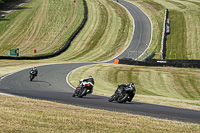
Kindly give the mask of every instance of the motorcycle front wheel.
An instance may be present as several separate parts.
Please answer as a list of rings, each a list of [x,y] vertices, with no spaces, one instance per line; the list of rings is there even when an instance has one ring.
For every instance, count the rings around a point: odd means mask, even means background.
[[[31,82],[34,78],[34,76],[32,75],[30,75],[30,80]]]
[[[112,96],[107,100],[110,102],[114,101],[114,96]]]

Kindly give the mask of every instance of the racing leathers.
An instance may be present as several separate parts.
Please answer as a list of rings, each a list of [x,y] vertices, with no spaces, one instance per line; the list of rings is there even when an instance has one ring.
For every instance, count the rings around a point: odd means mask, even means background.
[[[90,90],[89,93],[91,94],[93,92],[94,82],[94,78],[93,80],[92,76],[88,76],[90,77],[86,79],[83,79],[83,82],[86,82],[90,84],[91,85],[87,85],[88,89]]]
[[[33,67],[30,72],[31,75],[31,71],[34,71],[35,72],[35,76],[37,76],[38,72],[38,70],[34,67]]]

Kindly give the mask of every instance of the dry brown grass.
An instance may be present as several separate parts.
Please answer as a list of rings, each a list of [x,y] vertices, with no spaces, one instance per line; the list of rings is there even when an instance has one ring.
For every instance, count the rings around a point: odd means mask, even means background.
[[[45,65],[50,64],[54,64],[57,62],[45,61],[34,61],[26,60],[22,61],[16,60],[1,60],[0,63],[0,77],[5,75],[8,74],[19,71],[24,69],[33,67],[34,66]]]
[[[106,133],[115,132],[119,133],[123,132],[127,133],[134,132],[187,132],[198,132],[200,128],[200,124],[194,124],[174,121],[158,119],[144,116],[135,115],[124,113],[120,113],[95,109],[91,109],[56,103],[46,101],[36,100],[18,97],[13,97],[0,95],[0,132],[62,132],[68,132],[72,133],[83,132],[102,132]]]

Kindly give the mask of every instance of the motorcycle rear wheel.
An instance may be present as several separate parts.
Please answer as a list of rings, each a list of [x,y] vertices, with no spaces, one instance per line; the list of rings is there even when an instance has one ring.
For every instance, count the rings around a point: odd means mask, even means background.
[[[85,94],[86,95],[87,88],[86,90],[86,88],[82,88],[79,92],[78,97],[82,98]]]
[[[118,97],[117,102],[121,103],[126,102],[127,98],[128,98],[128,94],[127,93],[123,93],[125,94],[122,94],[122,96]]]
[[[75,94],[72,94],[72,97],[75,97]]]

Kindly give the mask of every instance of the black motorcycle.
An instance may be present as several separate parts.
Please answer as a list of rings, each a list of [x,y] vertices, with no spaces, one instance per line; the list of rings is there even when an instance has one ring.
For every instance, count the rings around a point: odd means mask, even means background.
[[[36,71],[31,70],[30,72],[30,76],[28,77],[30,77],[30,81],[31,81],[35,78],[36,74]]]
[[[79,96],[77,97],[83,98],[81,97],[88,95],[86,94],[90,94],[91,88],[91,87],[90,83],[80,82],[79,83],[79,84],[73,94],[72,97]]]
[[[125,87],[119,85],[114,94],[110,97],[108,101],[110,102],[115,101],[117,101],[119,103],[125,103],[127,101],[131,102],[133,97],[134,97],[135,93],[135,87],[134,89],[130,91],[129,89],[128,92],[125,88]]]

